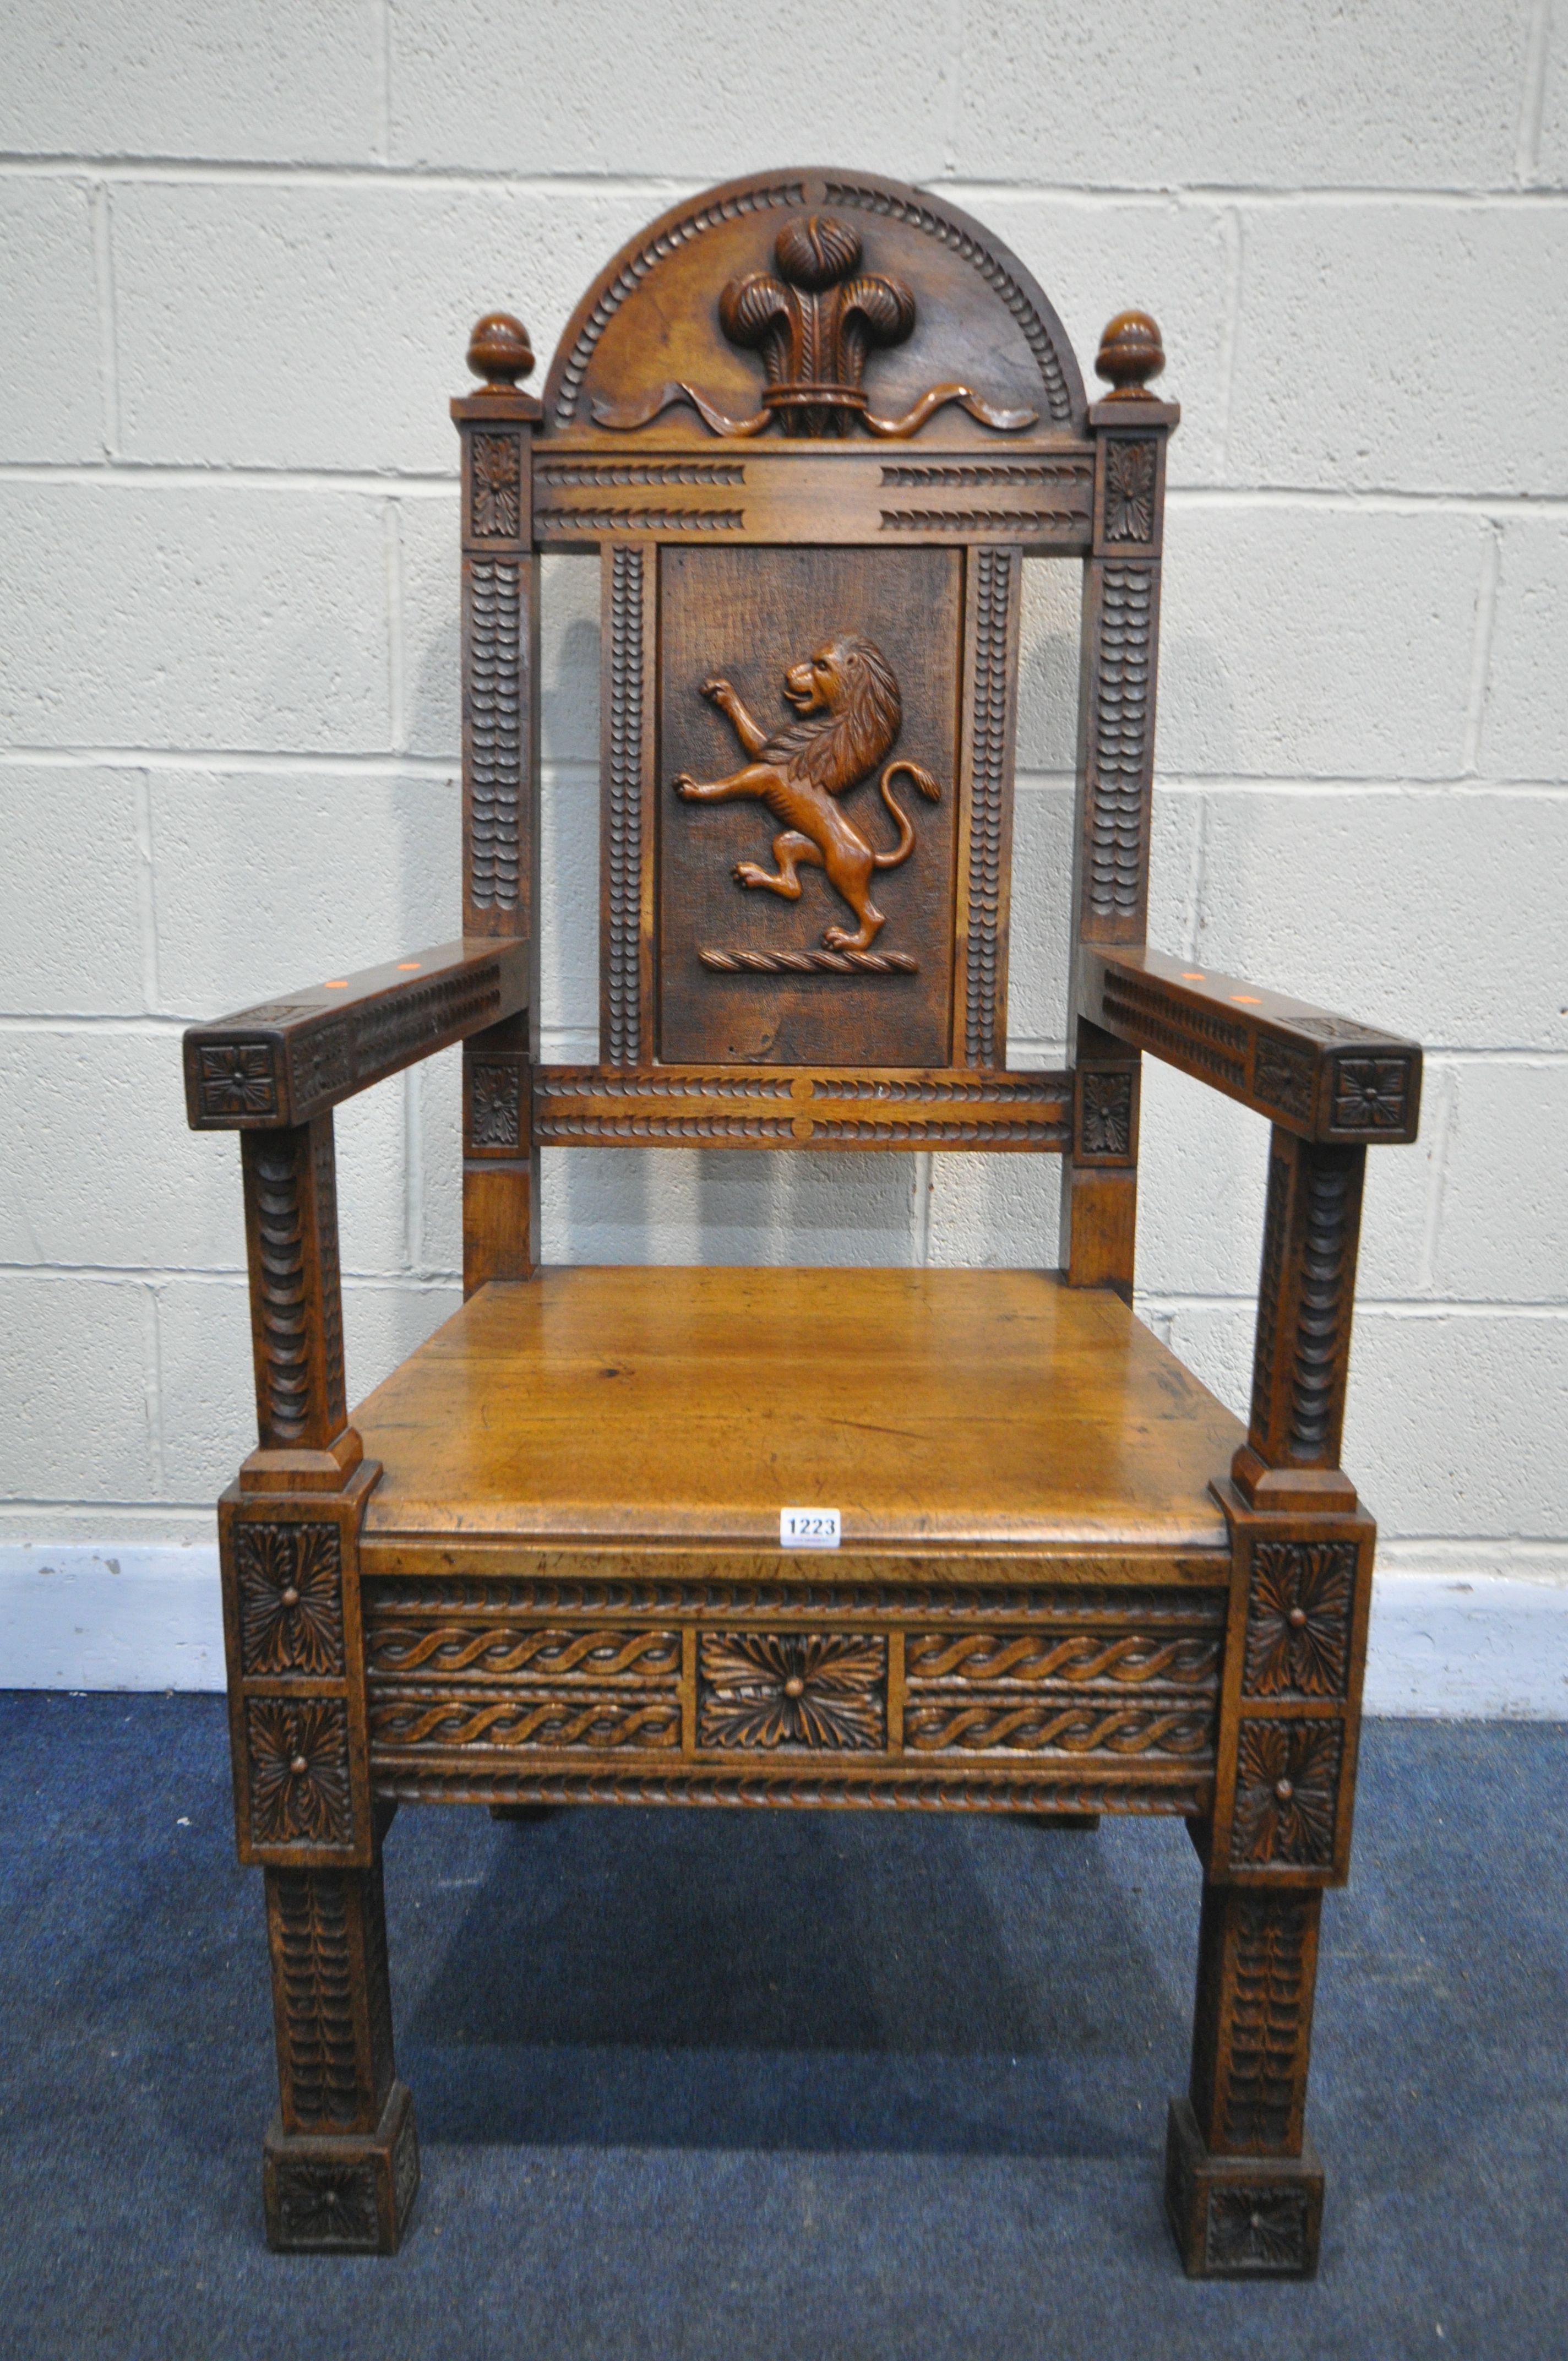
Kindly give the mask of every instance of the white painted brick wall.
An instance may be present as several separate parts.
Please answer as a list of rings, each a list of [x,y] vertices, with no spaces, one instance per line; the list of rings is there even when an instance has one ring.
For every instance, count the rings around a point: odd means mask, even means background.
[[[28,1570],[0,1644],[19,1677],[211,1679],[209,1504],[247,1444],[250,1402],[236,1157],[183,1130],[177,1049],[181,1023],[451,932],[457,894],[455,488],[446,410],[471,318],[496,302],[521,310],[545,356],[590,273],[638,225],[688,189],[796,151],[942,183],[1018,249],[1054,296],[1087,369],[1104,317],[1133,302],[1160,317],[1185,422],[1173,449],[1151,933],[1164,945],[1418,1033],[1431,1048],[1423,1142],[1372,1159],[1346,1457],[1384,1523],[1386,1702],[1552,1706],[1560,1675],[1464,1675],[1487,1606],[1568,1591],[1568,446],[1560,387],[1568,325],[1568,0],[1134,0],[1097,13],[1057,0],[815,0],[735,34],[731,10],[680,0],[654,21],[622,0],[364,0],[327,10],[301,0],[89,0],[70,13],[0,4],[0,1573]],[[1055,1161],[727,1157],[549,1154],[545,1238],[552,1257],[1002,1262],[1056,1254]],[[1243,1402],[1262,1211],[1263,1127],[1182,1078],[1148,1068],[1140,1260],[1146,1311],[1233,1404]],[[450,1054],[387,1086],[339,1119],[346,1329],[354,1389],[369,1386],[457,1301],[456,1072]],[[557,1053],[595,1050],[598,592],[591,564],[550,561],[543,642],[547,1026]],[[1069,571],[1037,566],[1027,588],[1014,897],[1014,1056],[1060,1056],[1078,598]],[[101,1628],[139,1598],[161,1637],[150,1657]]]

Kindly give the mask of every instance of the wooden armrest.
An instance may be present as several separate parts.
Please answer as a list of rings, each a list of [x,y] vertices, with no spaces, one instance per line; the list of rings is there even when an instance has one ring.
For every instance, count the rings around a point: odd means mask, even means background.
[[[188,1120],[192,1129],[269,1129],[301,1125],[418,1060],[515,1015],[527,1005],[529,961],[524,940],[471,938],[442,945],[239,1012],[215,1024],[191,1027],[183,1037]]]
[[[1304,1139],[1399,1145],[1416,1139],[1419,1120],[1422,1053],[1418,1044],[1226,975],[1144,950],[1109,950],[1084,949],[1080,1015],[1132,1047],[1150,1051]]]

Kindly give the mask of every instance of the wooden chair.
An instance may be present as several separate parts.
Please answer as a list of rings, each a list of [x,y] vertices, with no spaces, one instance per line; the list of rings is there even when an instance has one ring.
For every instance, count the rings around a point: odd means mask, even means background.
[[[1144,947],[1166,446],[1179,412],[1147,390],[1164,358],[1152,319],[1113,319],[1096,365],[1111,393],[1091,404],[1058,316],[1017,258],[944,199],[874,177],[800,170],[738,180],[670,211],[616,256],[581,301],[538,401],[518,389],[533,358],[516,319],[481,320],[468,355],[481,389],[452,404],[463,450],[464,938],[188,1032],[189,1121],[241,1135],[260,1441],[220,1509],[239,1856],[265,1869],[281,2101],[264,2148],[268,2235],[280,2248],[395,2250],[420,2177],[410,2094],[394,2072],[379,1848],[399,1803],[684,1804],[1183,1816],[1204,1871],[1191,2088],[1170,2106],[1165,2189],[1190,2273],[1293,2277],[1316,2266],[1323,2179],[1302,2129],[1321,1893],[1346,1877],[1375,1527],[1338,1465],[1365,1147],[1415,1137],[1421,1059],[1416,1045]],[[539,1150],[585,1145],[1060,1155],[1065,1190],[1061,1270],[538,1268]],[[1272,1126],[1251,1418],[1245,1431],[1132,1314],[1140,1058],[1147,1050],[1260,1114]],[[337,1255],[333,1107],[414,1060],[464,1042],[464,1308],[347,1419]],[[1008,1071],[1006,995],[1018,613],[1025,555],[1081,564],[1083,627],[1069,1071]],[[603,615],[600,1063],[550,1067],[538,1049],[538,556],[551,548],[600,553]]]

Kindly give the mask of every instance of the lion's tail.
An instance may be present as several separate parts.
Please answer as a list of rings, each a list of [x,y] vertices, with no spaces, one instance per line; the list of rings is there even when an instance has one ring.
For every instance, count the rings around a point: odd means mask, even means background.
[[[879,869],[889,869],[901,864],[908,856],[915,843],[915,830],[908,817],[891,793],[891,780],[900,771],[907,773],[920,792],[929,800],[939,801],[941,792],[938,783],[923,768],[906,760],[898,760],[888,764],[883,770],[880,783],[882,796],[900,831],[898,843],[894,848],[873,854],[873,865]]]

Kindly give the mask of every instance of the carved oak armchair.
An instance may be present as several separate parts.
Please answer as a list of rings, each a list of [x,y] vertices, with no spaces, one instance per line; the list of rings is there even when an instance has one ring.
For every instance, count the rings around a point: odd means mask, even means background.
[[[1164,357],[1146,315],[1113,319],[1096,364],[1113,390],[1091,404],[1056,313],[1015,257],[945,201],[872,176],[793,171],[738,181],[667,214],[617,255],[583,297],[536,401],[525,332],[502,313],[480,322],[468,355],[481,389],[452,405],[463,448],[464,937],[186,1035],[190,1123],[241,1134],[260,1443],[220,1507],[238,1850],[265,1872],[281,2101],[265,2146],[266,2223],[280,2248],[395,2250],[420,2177],[411,2098],[394,2072],[379,1848],[399,1803],[647,1804],[1183,1816],[1203,1870],[1190,2092],[1171,2103],[1166,2166],[1169,2218],[1190,2273],[1300,2276],[1316,2266],[1323,2178],[1302,2130],[1321,1894],[1347,1874],[1374,1528],[1338,1463],[1365,1147],[1415,1137],[1421,1058],[1416,1045],[1145,948],[1166,446],[1179,412],[1147,390]],[[1062,1158],[1061,1270],[539,1268],[541,1148],[680,1143],[740,1152],[934,1149]],[[1140,1058],[1149,1051],[1256,1112],[1272,1126],[1251,1417],[1245,1432],[1132,1314]],[[348,1420],[338,1277],[332,1109],[413,1060],[464,1042],[464,1307]],[[1069,1071],[1008,1071],[1006,995],[1018,606],[1025,555],[1080,565],[1084,598]],[[589,1068],[543,1064],[538,1035],[537,558],[550,548],[599,552],[603,606],[600,1058]]]

